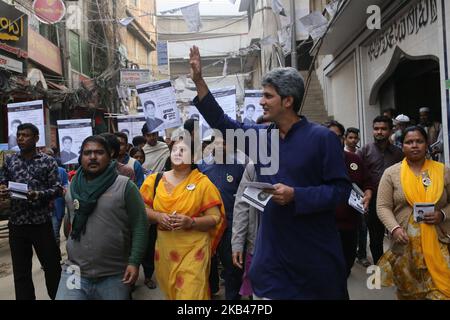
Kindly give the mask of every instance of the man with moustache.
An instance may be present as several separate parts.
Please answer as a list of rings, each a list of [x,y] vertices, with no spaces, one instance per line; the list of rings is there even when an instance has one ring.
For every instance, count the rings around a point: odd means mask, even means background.
[[[371,177],[374,189],[374,193],[370,202],[367,222],[370,240],[370,248],[374,264],[376,264],[383,254],[383,243],[385,231],[384,226],[378,218],[376,210],[376,193],[379,183],[384,172],[387,168],[403,160],[404,157],[401,149],[391,144],[389,138],[392,134],[393,125],[391,119],[385,116],[378,116],[373,121],[373,130],[374,142],[368,144],[361,148],[357,153],[363,161]]]

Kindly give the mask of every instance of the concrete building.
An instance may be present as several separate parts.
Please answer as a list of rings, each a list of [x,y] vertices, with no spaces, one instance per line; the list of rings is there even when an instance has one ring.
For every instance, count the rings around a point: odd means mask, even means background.
[[[343,1],[336,17],[324,39],[322,45],[317,47],[321,56],[317,65],[318,73],[324,75],[321,79],[328,113],[346,126],[353,126],[361,128],[363,144],[372,141],[372,120],[384,110],[390,108],[395,109],[396,114],[405,114],[417,121],[419,114],[419,107],[428,106],[431,110],[432,117],[443,124],[445,149],[444,154],[446,162],[449,165],[449,156],[448,117],[450,108],[449,89],[449,58],[448,43],[450,43],[450,6],[447,0],[432,0],[391,1],[383,0],[350,0]],[[367,23],[374,16],[367,14],[367,8],[374,4],[380,9],[381,29],[369,29]]]

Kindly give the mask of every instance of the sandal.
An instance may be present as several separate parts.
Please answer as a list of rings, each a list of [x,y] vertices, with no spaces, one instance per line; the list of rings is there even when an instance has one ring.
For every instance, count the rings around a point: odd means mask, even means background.
[[[144,285],[145,285],[150,289],[156,289],[157,287],[155,283],[152,279],[148,278],[144,280]]]

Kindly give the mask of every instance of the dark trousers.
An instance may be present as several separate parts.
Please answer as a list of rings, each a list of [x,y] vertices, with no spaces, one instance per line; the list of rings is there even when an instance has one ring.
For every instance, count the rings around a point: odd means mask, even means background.
[[[209,284],[211,293],[215,293],[219,291],[219,285],[220,281],[218,269],[218,263],[219,263],[218,259],[219,259],[217,254],[215,254],[215,255],[211,257],[211,264],[209,278]]]
[[[367,233],[368,233],[366,221],[366,215],[361,214],[359,218],[358,225],[357,234],[358,232],[358,238],[357,247],[358,245],[357,254],[357,258],[361,260],[362,259],[367,259],[367,254],[366,250],[367,246]]]
[[[241,298],[239,292],[242,284],[243,270],[238,268],[234,266],[232,260],[231,235],[231,229],[226,229],[220,242],[218,248],[218,252],[217,252],[224,269],[223,272],[225,283],[225,296],[226,300],[240,300]]]
[[[151,224],[149,228],[149,236],[147,248],[145,252],[145,255],[142,264],[144,272],[145,278],[152,278],[154,271],[155,267],[154,260],[155,250],[155,246],[157,235],[157,225],[155,224]]]
[[[61,267],[60,263],[61,259],[53,231],[52,222],[40,225],[31,225],[17,226],[9,223],[9,241],[12,259],[16,300],[36,300],[35,291],[32,278],[32,267],[33,247],[45,272],[45,279],[48,295],[53,300],[55,299],[61,275]]]
[[[356,257],[357,243],[357,229],[353,230],[339,230],[340,237],[344,255],[344,257],[346,264],[346,272],[347,278],[350,274]]]
[[[381,258],[384,252],[383,244],[384,240],[385,228],[381,221],[379,219],[377,215],[376,206],[376,199],[372,198],[371,202],[369,206],[369,211],[367,223],[369,233],[370,243],[370,248],[373,259],[373,263],[377,264],[379,259]]]

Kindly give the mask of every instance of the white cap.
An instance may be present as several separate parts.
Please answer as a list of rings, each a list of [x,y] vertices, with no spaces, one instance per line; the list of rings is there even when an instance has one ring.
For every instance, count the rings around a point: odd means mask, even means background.
[[[428,112],[429,113],[430,112],[430,108],[426,107],[421,107],[419,110],[420,113],[424,112]]]
[[[408,123],[410,122],[410,118],[407,116],[403,114],[398,115],[395,119],[395,123]]]

